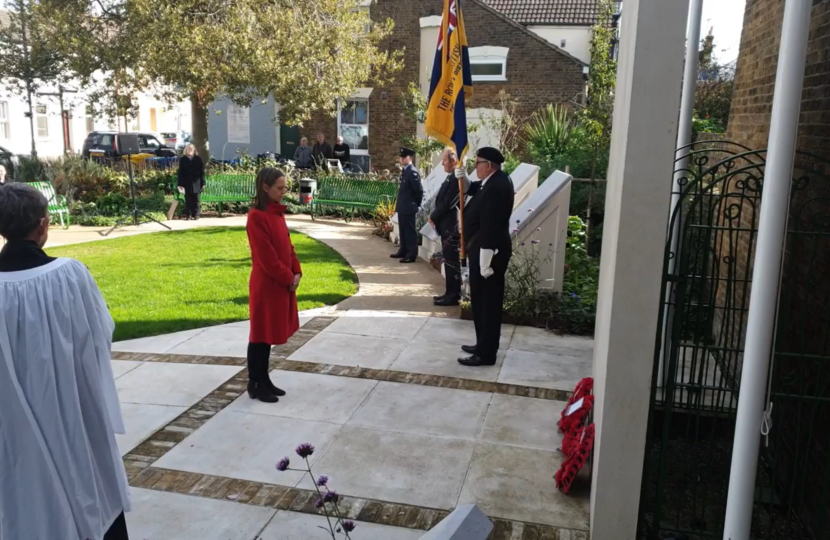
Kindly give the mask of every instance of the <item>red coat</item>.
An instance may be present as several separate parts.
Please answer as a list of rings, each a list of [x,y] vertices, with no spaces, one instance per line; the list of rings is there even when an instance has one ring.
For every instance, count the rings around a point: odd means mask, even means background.
[[[275,203],[270,203],[265,211],[253,209],[249,212],[247,223],[247,232],[252,255],[252,270],[249,285],[250,329],[250,343],[284,344],[299,328],[299,320],[296,293],[288,290],[293,283],[295,274],[301,274],[301,267],[291,242],[284,215],[286,207]]]

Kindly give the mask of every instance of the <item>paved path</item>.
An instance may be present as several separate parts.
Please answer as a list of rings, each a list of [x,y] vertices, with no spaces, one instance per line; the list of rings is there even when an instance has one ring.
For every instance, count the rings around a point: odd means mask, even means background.
[[[128,433],[118,438],[133,489],[134,511],[127,515],[131,536],[147,540],[323,540],[325,519],[317,514],[312,483],[305,474],[275,471],[275,462],[305,441],[317,446],[311,461],[316,474],[329,474],[347,516],[358,521],[355,540],[415,540],[460,503],[475,502],[496,522],[495,540],[587,539],[589,479],[583,477],[569,497],[556,491],[552,477],[561,462],[556,421],[569,392],[580,378],[590,374],[593,343],[590,339],[558,336],[539,329],[504,326],[497,366],[467,369],[456,362],[460,344],[474,341],[472,322],[458,320],[458,311],[434,309],[430,297],[443,291],[443,278],[424,263],[402,265],[387,256],[394,249],[364,225],[310,220],[302,216],[289,218],[289,226],[331,245],[357,270],[360,292],[337,306],[301,314],[302,329],[288,343],[271,351],[272,378],[289,393],[276,404],[255,403],[245,394],[247,321],[114,344],[113,362]],[[52,245],[97,239],[96,231],[53,231]],[[245,224],[239,217],[174,223],[175,228]],[[156,225],[118,231],[120,236],[155,231]]]

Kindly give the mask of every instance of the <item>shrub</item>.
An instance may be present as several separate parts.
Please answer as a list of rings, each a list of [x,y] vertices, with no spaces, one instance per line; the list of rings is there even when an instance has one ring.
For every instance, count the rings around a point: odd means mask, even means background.
[[[571,134],[572,123],[568,109],[563,105],[555,105],[549,104],[543,109],[532,114],[524,130],[527,150],[534,162],[538,164],[551,162],[558,156],[565,151],[568,146]]]

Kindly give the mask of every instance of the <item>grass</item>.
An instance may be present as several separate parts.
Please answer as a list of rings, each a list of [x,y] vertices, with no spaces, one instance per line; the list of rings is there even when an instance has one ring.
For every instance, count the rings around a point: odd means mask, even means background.
[[[114,341],[144,337],[221,324],[248,319],[248,283],[251,266],[250,254],[245,228],[227,228],[223,227],[140,235],[112,240],[59,247],[46,250],[52,256],[75,258],[86,264],[99,285],[116,324]],[[355,272],[338,253],[324,244],[299,233],[292,233],[291,237],[305,274],[298,292],[298,309],[304,310],[338,303],[357,292],[357,280]]]

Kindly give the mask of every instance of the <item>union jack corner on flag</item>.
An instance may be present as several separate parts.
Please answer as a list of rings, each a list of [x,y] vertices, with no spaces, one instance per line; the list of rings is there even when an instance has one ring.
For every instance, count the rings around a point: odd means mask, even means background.
[[[465,99],[472,96],[473,89],[468,47],[460,0],[444,0],[443,16],[430,84],[430,89],[425,124],[427,134],[447,145],[455,148],[460,160],[467,153],[469,143],[468,138]]]

